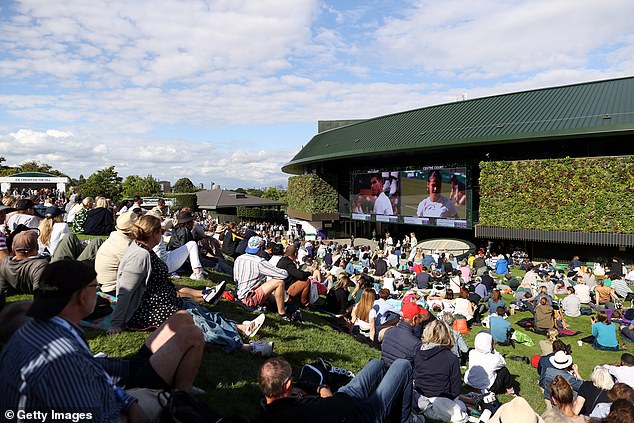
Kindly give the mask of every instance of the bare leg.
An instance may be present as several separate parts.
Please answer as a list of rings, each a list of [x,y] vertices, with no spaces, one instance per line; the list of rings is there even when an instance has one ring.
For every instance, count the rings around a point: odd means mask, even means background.
[[[192,324],[180,327],[177,332],[150,357],[150,363],[158,375],[168,384],[179,390],[189,391],[192,387],[201,363],[204,349],[204,340],[201,330]]]
[[[193,289],[188,287],[183,287],[177,286],[178,292],[177,290],[177,295],[182,298],[186,298],[191,299],[199,303],[203,302],[202,294],[202,290]]]
[[[285,304],[284,306],[285,296],[284,281],[280,279],[272,279],[259,286],[263,289],[266,298],[272,293],[274,294],[279,315],[285,315]]]

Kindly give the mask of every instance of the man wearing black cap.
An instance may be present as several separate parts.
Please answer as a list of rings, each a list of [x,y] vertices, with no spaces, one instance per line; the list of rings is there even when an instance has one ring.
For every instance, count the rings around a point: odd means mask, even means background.
[[[7,226],[9,231],[13,231],[18,225],[22,224],[34,229],[37,229],[39,225],[39,219],[35,215],[35,205],[33,201],[29,199],[18,199],[15,204],[15,213],[10,216],[7,220]]]
[[[0,396],[4,410],[23,410],[29,412],[53,410],[68,416],[62,419],[87,419],[95,421],[119,421],[120,415],[126,415],[130,422],[148,421],[147,409],[124,389],[141,388],[190,390],[202,358],[204,344],[202,334],[193,324],[190,315],[176,313],[149,338],[133,359],[100,359],[94,358],[79,326],[80,320],[92,312],[96,302],[96,274],[90,266],[82,262],[65,260],[50,264],[45,270],[39,288],[35,293],[33,303],[27,313],[33,319],[12,335],[0,356]]]

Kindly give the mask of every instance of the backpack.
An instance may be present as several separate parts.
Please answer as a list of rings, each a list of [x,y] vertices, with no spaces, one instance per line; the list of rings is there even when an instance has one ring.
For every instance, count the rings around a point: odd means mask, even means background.
[[[303,365],[301,369],[295,385],[304,391],[310,394],[316,393],[317,389],[320,385],[326,385],[330,386],[333,392],[350,382],[354,378],[355,374],[350,371],[343,368],[336,367],[319,357],[315,362]]]
[[[169,393],[163,391],[159,395],[159,404],[163,407],[159,419],[159,423],[250,423],[249,419],[243,416],[222,417],[211,409],[208,405],[198,400],[187,392],[183,391],[174,390]]]

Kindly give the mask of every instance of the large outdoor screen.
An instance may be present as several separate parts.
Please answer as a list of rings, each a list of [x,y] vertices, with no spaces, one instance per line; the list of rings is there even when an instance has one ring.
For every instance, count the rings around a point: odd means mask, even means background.
[[[351,197],[350,204],[352,219],[372,221],[465,228],[469,227],[468,220],[469,191],[467,189],[467,167],[445,167],[431,166],[414,170],[364,173],[356,173],[352,175]]]

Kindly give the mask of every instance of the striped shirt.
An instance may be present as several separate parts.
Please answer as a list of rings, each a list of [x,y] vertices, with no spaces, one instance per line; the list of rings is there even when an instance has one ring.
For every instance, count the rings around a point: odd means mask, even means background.
[[[115,392],[112,385],[112,381],[102,366],[100,360],[94,358],[86,344],[81,345],[81,330],[73,326],[71,330],[49,321],[45,322],[34,320],[25,325],[12,336],[0,355],[0,395],[2,406],[0,412],[21,410],[32,411],[53,410],[66,413],[91,413],[91,422],[118,422],[120,415],[135,399],[119,389]]]
[[[233,274],[236,285],[238,299],[244,299],[251,290],[255,289],[264,281],[267,276],[274,278],[283,280],[287,278],[288,274],[286,270],[278,268],[271,263],[256,255],[246,253],[241,255],[235,260],[234,265]]]
[[[623,279],[615,279],[611,281],[611,286],[619,297],[624,298],[630,293],[632,293],[632,291],[625,280]]]
[[[0,232],[0,251],[7,251],[7,248],[5,234],[2,232]]]

